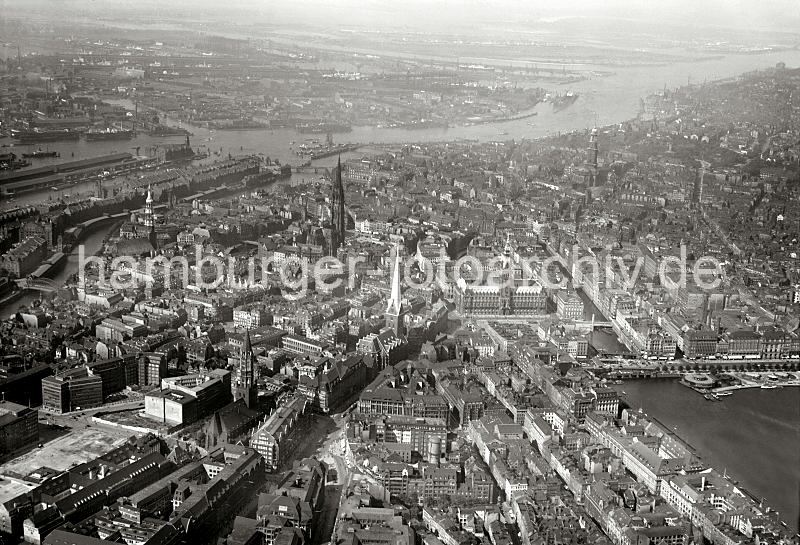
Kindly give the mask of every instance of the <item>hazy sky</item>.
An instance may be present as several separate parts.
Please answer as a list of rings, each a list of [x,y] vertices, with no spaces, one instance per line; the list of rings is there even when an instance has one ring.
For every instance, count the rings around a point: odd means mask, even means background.
[[[477,22],[485,20],[518,20],[522,18],[540,18],[581,15],[641,19],[653,22],[665,21],[692,26],[720,26],[744,29],[760,28],[796,32],[800,29],[800,0],[544,0],[293,0],[240,0],[239,5],[270,13],[278,17],[290,13],[302,14],[313,18],[347,23],[348,19],[364,20],[389,18],[380,22],[390,25],[393,20],[422,25]],[[201,0],[192,4],[219,5],[215,0]],[[223,5],[229,6],[238,3],[234,1]]]
[[[657,25],[667,23],[687,28],[717,27],[747,30],[771,30],[800,34],[800,0],[390,0],[0,0],[0,9],[33,10],[52,14],[62,9],[68,14],[91,16],[124,16],[125,12],[135,11],[146,17],[173,17],[182,12],[189,17],[212,13],[224,20],[234,19],[252,23],[262,20],[266,25],[304,22],[316,25],[363,26],[372,25],[381,30],[395,28],[446,29],[451,26],[479,25],[484,22],[524,22],[568,16],[604,17],[644,21]]]

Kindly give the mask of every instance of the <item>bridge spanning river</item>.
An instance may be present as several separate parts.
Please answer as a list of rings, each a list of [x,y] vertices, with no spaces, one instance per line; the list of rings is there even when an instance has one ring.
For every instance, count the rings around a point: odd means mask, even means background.
[[[39,278],[30,277],[16,280],[16,283],[19,288],[25,290],[33,290],[48,293],[54,293],[60,289],[56,282],[48,278]]]

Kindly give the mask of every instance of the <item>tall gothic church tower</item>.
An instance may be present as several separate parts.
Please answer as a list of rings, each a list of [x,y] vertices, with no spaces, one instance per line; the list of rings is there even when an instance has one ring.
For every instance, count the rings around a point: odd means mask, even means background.
[[[598,132],[595,127],[590,133],[589,144],[587,148],[587,155],[586,166],[589,176],[588,187],[594,187],[598,185],[598,159],[599,153],[597,137],[598,139]]]
[[[341,158],[339,157],[338,163],[333,176],[332,185],[331,208],[332,223],[331,236],[331,244],[329,250],[330,255],[337,256],[337,251],[344,243],[346,232],[347,222],[345,206],[345,199],[342,178]]]
[[[155,229],[155,225],[151,225],[149,229],[148,235],[148,239],[152,246],[154,251],[158,251],[158,245],[157,234]]]
[[[232,391],[234,402],[242,398],[249,408],[257,408],[257,397],[258,393],[257,388],[255,371],[256,367],[255,362],[255,356],[252,349],[249,330],[247,330],[245,336],[244,345],[239,355],[237,366],[235,370],[236,374],[232,383]]]
[[[386,326],[392,329],[398,335],[404,334],[404,329],[403,318],[405,313],[402,304],[400,278],[401,280],[401,268],[402,264],[399,247],[395,249],[396,254],[391,287],[391,294],[385,314]]]

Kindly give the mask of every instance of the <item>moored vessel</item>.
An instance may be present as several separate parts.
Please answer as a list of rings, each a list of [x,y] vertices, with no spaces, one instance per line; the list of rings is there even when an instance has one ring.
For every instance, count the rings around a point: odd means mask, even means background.
[[[33,130],[12,131],[12,138],[22,143],[33,143],[54,141],[63,140],[77,140],[79,137],[79,133],[68,129],[40,130],[33,129]]]
[[[125,139],[132,139],[134,135],[133,130],[127,129],[105,128],[103,129],[90,129],[84,133],[86,141],[116,140]]]

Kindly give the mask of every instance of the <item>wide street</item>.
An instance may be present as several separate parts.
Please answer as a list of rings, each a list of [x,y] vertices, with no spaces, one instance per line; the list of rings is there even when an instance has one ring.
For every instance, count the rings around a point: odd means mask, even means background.
[[[310,541],[311,545],[319,545],[329,541],[334,527],[342,493],[349,482],[349,472],[344,456],[345,418],[341,414],[329,415],[311,413],[307,419],[292,435],[289,448],[293,449],[291,455],[277,471],[267,477],[267,482],[259,492],[269,492],[277,483],[281,472],[289,470],[294,462],[309,457],[315,457],[327,465],[329,474],[323,507],[316,520]],[[239,514],[243,516],[255,516],[257,494],[255,494],[254,501],[245,506]]]
[[[341,413],[330,416],[312,415],[312,429],[321,431],[309,437],[318,437],[317,441],[310,441],[309,448],[314,446],[315,450],[311,454],[327,465],[329,475],[325,495],[325,501],[313,534],[311,538],[312,545],[318,545],[330,541],[343,492],[349,484],[350,473],[344,458],[346,419]]]

